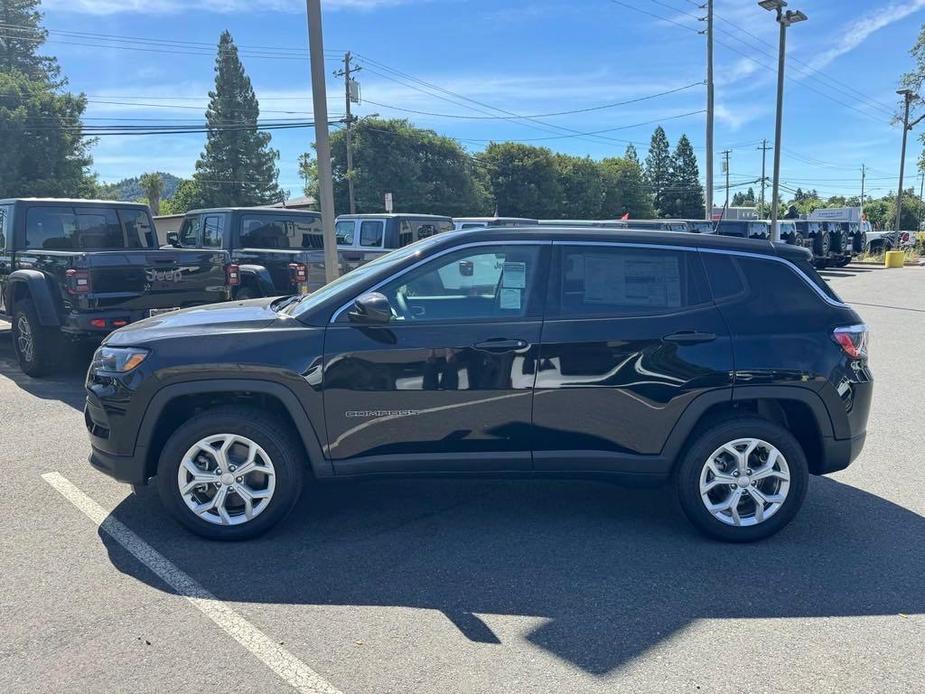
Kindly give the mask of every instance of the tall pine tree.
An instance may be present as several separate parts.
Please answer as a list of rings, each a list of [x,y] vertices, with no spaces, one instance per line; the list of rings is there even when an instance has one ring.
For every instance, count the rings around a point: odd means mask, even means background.
[[[645,161],[645,178],[650,188],[656,213],[660,216],[665,216],[667,203],[666,196],[670,185],[671,173],[671,159],[669,142],[662,127],[658,126],[652,136],[648,154]]]
[[[0,150],[3,154],[0,169],[0,197],[33,196],[91,196],[94,190],[94,180],[87,170],[91,162],[89,151],[92,141],[83,136],[81,118],[86,107],[86,97],[62,92],[65,80],[60,79],[56,60],[39,54],[47,33],[41,25],[42,15],[38,10],[39,0],[0,0],[0,22],[5,28],[0,31]]]
[[[278,184],[278,151],[269,148],[271,134],[257,130],[259,106],[250,81],[239,58],[237,49],[229,32],[225,30],[220,38],[215,66],[215,89],[209,92],[210,101],[206,114],[208,136],[204,151],[197,162],[194,178],[202,197],[201,204],[208,207],[262,205],[282,200],[282,192]]]
[[[669,185],[664,200],[663,215],[683,219],[702,219],[704,215],[704,191],[699,179],[699,171],[695,155],[691,144],[686,135],[682,135],[678,142],[672,157],[669,176]]]

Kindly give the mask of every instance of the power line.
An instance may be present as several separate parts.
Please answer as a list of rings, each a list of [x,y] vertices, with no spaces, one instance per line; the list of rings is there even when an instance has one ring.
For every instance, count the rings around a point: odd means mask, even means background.
[[[571,134],[532,138],[528,138],[517,140],[519,142],[541,141],[583,136],[594,135],[638,127],[691,116],[704,113],[706,109],[702,109],[694,111],[668,116],[637,123],[593,131]],[[466,141],[475,142],[488,142],[497,141],[497,138],[481,139],[470,139]]]
[[[364,101],[371,104],[400,111],[436,117],[465,119],[472,120],[509,120],[527,118],[546,118],[567,115],[572,115],[604,110],[648,100],[672,94],[703,85],[703,82],[695,82],[684,86],[628,100],[572,110],[519,116],[484,116],[460,114],[444,114],[405,108],[382,103],[365,98]]]

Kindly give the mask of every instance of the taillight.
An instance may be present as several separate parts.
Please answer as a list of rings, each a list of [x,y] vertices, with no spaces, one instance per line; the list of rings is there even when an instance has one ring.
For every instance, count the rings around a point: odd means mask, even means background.
[[[288,267],[289,271],[290,279],[293,284],[299,284],[307,282],[307,269],[305,265],[301,263],[289,263]]]
[[[89,293],[92,289],[91,285],[90,274],[88,270],[72,269],[68,269],[65,274],[67,291],[72,294],[80,294]]]
[[[833,339],[839,344],[846,355],[853,359],[859,359],[867,357],[868,353],[868,326],[861,324],[837,328],[833,332]]]
[[[240,272],[238,264],[230,263],[225,265],[226,286],[236,286],[241,284]]]

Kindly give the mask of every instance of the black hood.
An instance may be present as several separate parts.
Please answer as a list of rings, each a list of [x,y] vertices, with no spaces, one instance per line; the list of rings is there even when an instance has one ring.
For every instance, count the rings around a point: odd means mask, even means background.
[[[265,328],[278,320],[295,320],[283,314],[279,314],[271,307],[276,298],[260,298],[250,300],[206,305],[158,315],[129,325],[111,333],[104,342],[113,346],[130,346],[166,338],[207,335],[213,333],[251,332]]]

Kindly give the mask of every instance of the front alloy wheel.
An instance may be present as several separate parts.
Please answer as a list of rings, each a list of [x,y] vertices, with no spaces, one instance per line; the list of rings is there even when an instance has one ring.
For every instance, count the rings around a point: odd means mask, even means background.
[[[178,489],[187,507],[201,519],[217,525],[238,525],[253,520],[267,508],[272,499],[276,483],[276,474],[272,461],[265,451],[251,439],[240,435],[223,433],[206,437],[193,444],[183,457],[177,476]]]
[[[157,470],[157,488],[163,504],[176,520],[190,530],[204,537],[220,540],[241,540],[255,537],[267,531],[291,511],[302,491],[305,448],[289,422],[254,407],[235,405],[205,410],[190,418],[171,435],[162,449]]]
[[[700,496],[707,510],[720,522],[734,526],[751,526],[764,522],[778,512],[786,500],[790,485],[790,472],[785,458],[776,447],[760,439],[745,438],[731,441],[716,449],[704,463],[700,477]]]

